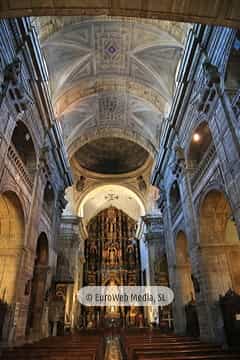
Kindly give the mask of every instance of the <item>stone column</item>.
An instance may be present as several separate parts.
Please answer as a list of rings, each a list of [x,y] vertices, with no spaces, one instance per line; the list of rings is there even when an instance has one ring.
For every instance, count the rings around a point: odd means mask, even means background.
[[[67,284],[67,295],[65,310],[65,318],[72,328],[77,327],[80,313],[80,308],[77,297],[77,293],[82,285],[81,272],[82,265],[84,261],[81,240],[81,232],[80,225],[81,219],[77,216],[62,216],[57,242],[58,251],[61,255],[62,261],[59,262],[56,274],[56,281],[63,284]]]
[[[47,325],[43,323],[43,315],[45,307],[45,299],[46,283],[49,270],[49,267],[44,265],[38,265],[35,269],[35,283],[36,281],[35,290],[36,290],[34,302],[32,305],[32,309],[30,309],[33,318],[32,325],[33,332],[32,335],[32,340],[37,340],[44,336],[43,332],[42,334],[43,325]]]
[[[31,281],[33,275],[35,260],[36,245],[39,232],[40,216],[43,196],[44,182],[44,174],[42,164],[39,164],[38,168],[35,175],[34,182],[31,199],[31,203],[27,220],[25,227],[25,243],[26,245],[23,249],[21,253],[17,278],[16,301],[20,303],[21,308],[19,313],[21,314],[17,322],[15,334],[15,341],[19,343],[23,342],[25,339],[25,333],[29,308],[30,296],[25,296],[24,293],[27,282]]]
[[[149,276],[150,285],[155,286],[159,285],[157,277],[157,271],[158,263],[160,262],[161,254],[164,255],[165,249],[163,230],[162,215],[153,215],[149,214],[151,215],[146,215],[142,218],[146,226],[145,239],[144,240],[148,250]],[[151,316],[155,318],[150,320],[155,321],[159,326],[159,316],[158,308],[152,308]]]
[[[174,238],[172,228],[171,209],[169,199],[167,199],[166,192],[164,184],[164,180],[165,179],[161,178],[159,183],[160,195],[158,202],[158,206],[160,210],[162,215],[162,219],[164,239],[164,245],[167,258],[168,267],[169,285],[172,290],[173,290],[174,294],[174,300],[171,307],[172,308],[174,329],[175,333],[179,334],[183,334],[181,324],[184,323],[184,319],[178,313],[178,306],[179,290],[177,285],[176,270],[175,247]]]
[[[182,209],[184,218],[185,230],[188,242],[188,251],[190,259],[191,268],[191,272],[195,280],[199,285],[199,289],[195,289],[195,295],[200,331],[200,336],[203,340],[214,341],[214,324],[211,322],[209,314],[209,308],[206,285],[207,281],[206,275],[203,270],[202,258],[199,252],[199,233],[195,208],[194,204],[190,179],[190,174],[187,168],[183,150],[179,146],[176,150],[176,165],[174,170],[175,174],[178,179],[181,197]]]
[[[159,285],[156,276],[156,271],[155,264],[160,261],[161,254],[164,255],[165,253],[165,241],[163,231],[163,221],[161,215],[146,215],[142,218],[146,226],[145,239],[145,244],[147,245],[148,251],[150,271],[150,285]]]

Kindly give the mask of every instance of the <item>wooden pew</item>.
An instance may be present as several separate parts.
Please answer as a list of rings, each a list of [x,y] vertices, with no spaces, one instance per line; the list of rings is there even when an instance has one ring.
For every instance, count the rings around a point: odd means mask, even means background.
[[[198,339],[194,339],[189,337],[179,337],[172,335],[164,335],[157,331],[144,330],[140,335],[137,331],[127,331],[122,332],[123,346],[125,349],[127,360],[149,360],[153,359],[166,360],[189,360],[187,359],[196,360],[240,360],[240,353],[228,352],[222,351],[220,347],[212,344],[201,343]]]
[[[104,356],[104,340],[102,336],[90,334],[92,335],[85,334],[84,336],[79,334],[79,335],[56,337],[50,337],[33,344],[27,344],[21,347],[12,349],[13,350],[4,351],[2,356],[0,358],[2,360],[63,360],[102,360]]]

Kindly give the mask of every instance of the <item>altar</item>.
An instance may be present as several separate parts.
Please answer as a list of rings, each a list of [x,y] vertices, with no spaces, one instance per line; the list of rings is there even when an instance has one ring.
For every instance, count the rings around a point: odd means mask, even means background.
[[[89,236],[85,244],[85,257],[86,261],[84,265],[84,286],[109,286],[109,292],[113,287],[124,286],[134,286],[141,285],[141,277],[139,240],[135,237],[137,223],[121,210],[114,207],[109,207],[96,215],[89,223],[87,228]],[[82,314],[87,327],[115,327],[136,326],[138,317],[142,325],[143,311],[137,309],[123,308],[119,306],[106,306],[108,307],[82,308]]]

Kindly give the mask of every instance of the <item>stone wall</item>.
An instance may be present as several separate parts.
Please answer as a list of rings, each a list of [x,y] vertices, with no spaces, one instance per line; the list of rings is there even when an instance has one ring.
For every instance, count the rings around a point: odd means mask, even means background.
[[[0,242],[0,298],[9,304],[9,308],[1,336],[1,340],[5,342],[17,343],[25,341],[25,333],[31,304],[34,273],[38,256],[37,252],[38,240],[41,234],[46,234],[48,258],[45,267],[45,276],[42,302],[47,306],[47,298],[46,293],[51,284],[51,279],[55,270],[57,254],[55,243],[62,209],[66,205],[63,197],[65,188],[71,184],[71,178],[59,127],[54,118],[46,84],[47,78],[37,37],[28,19],[15,19],[10,21],[1,19],[0,26],[0,69],[1,79],[0,102],[0,190],[1,212],[0,221],[1,225]],[[49,325],[43,323],[43,316],[39,317],[40,322],[37,327],[28,332],[30,337],[38,338],[43,336],[43,328]],[[34,159],[31,163],[27,162],[25,149],[28,149],[28,154],[32,154]],[[45,197],[46,189],[52,193],[51,202],[49,203]],[[19,136],[17,129],[21,126],[27,131]],[[17,140],[13,144],[13,133]],[[49,211],[50,205],[54,211]],[[9,288],[15,285],[14,289]]]
[[[175,97],[158,157],[157,165],[153,173],[152,183],[160,188],[159,204],[163,217],[171,288],[175,291],[175,301],[173,305],[175,330],[179,333],[186,333],[186,320],[185,305],[192,299],[196,304],[201,337],[207,340],[224,343],[225,339],[221,314],[218,303],[219,295],[224,295],[229,288],[239,291],[238,284],[233,280],[233,274],[239,273],[239,242],[240,220],[239,211],[240,195],[239,178],[240,174],[239,157],[238,105],[239,89],[231,89],[231,98],[225,81],[229,58],[236,34],[233,29],[214,28],[197,25],[190,31],[178,75]],[[186,258],[183,262],[177,260],[181,251],[177,240],[182,232],[188,245],[185,250]],[[174,183],[178,187],[180,196],[178,200],[171,189]],[[194,167],[190,159],[191,155],[198,160]],[[202,154],[198,152],[197,141],[200,141]],[[192,288],[185,284],[192,280]],[[195,154],[190,154],[195,145]],[[226,230],[231,227],[231,234]]]

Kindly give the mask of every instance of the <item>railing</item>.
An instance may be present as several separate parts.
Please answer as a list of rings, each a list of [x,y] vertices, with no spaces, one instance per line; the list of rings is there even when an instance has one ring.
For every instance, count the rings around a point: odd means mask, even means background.
[[[232,104],[233,110],[237,117],[240,113],[240,88],[234,96],[232,100]]]
[[[233,117],[233,121],[237,134],[238,132],[238,137],[240,140],[239,120],[240,122],[240,88],[235,95],[232,100],[232,108],[236,118],[234,119]]]
[[[20,175],[23,180],[27,186],[29,191],[32,192],[33,186],[33,182],[25,165],[21,159],[21,158],[13,144],[10,144],[9,146],[8,153],[8,157],[11,163],[14,164],[15,167],[17,171]]]
[[[200,162],[197,167],[190,169],[192,168],[189,169],[191,173],[191,184],[193,188],[197,181],[198,183],[200,179],[204,174],[205,172],[209,167],[209,166],[215,157],[216,155],[216,151],[214,143],[212,142],[208,148]]]
[[[43,204],[43,209],[45,213],[46,214],[49,221],[51,223],[53,219],[53,211],[52,206],[48,205],[45,201]]]
[[[178,201],[176,205],[172,208],[171,212],[172,220],[172,224],[176,224],[175,223],[177,219],[180,214],[181,210],[181,201]]]

